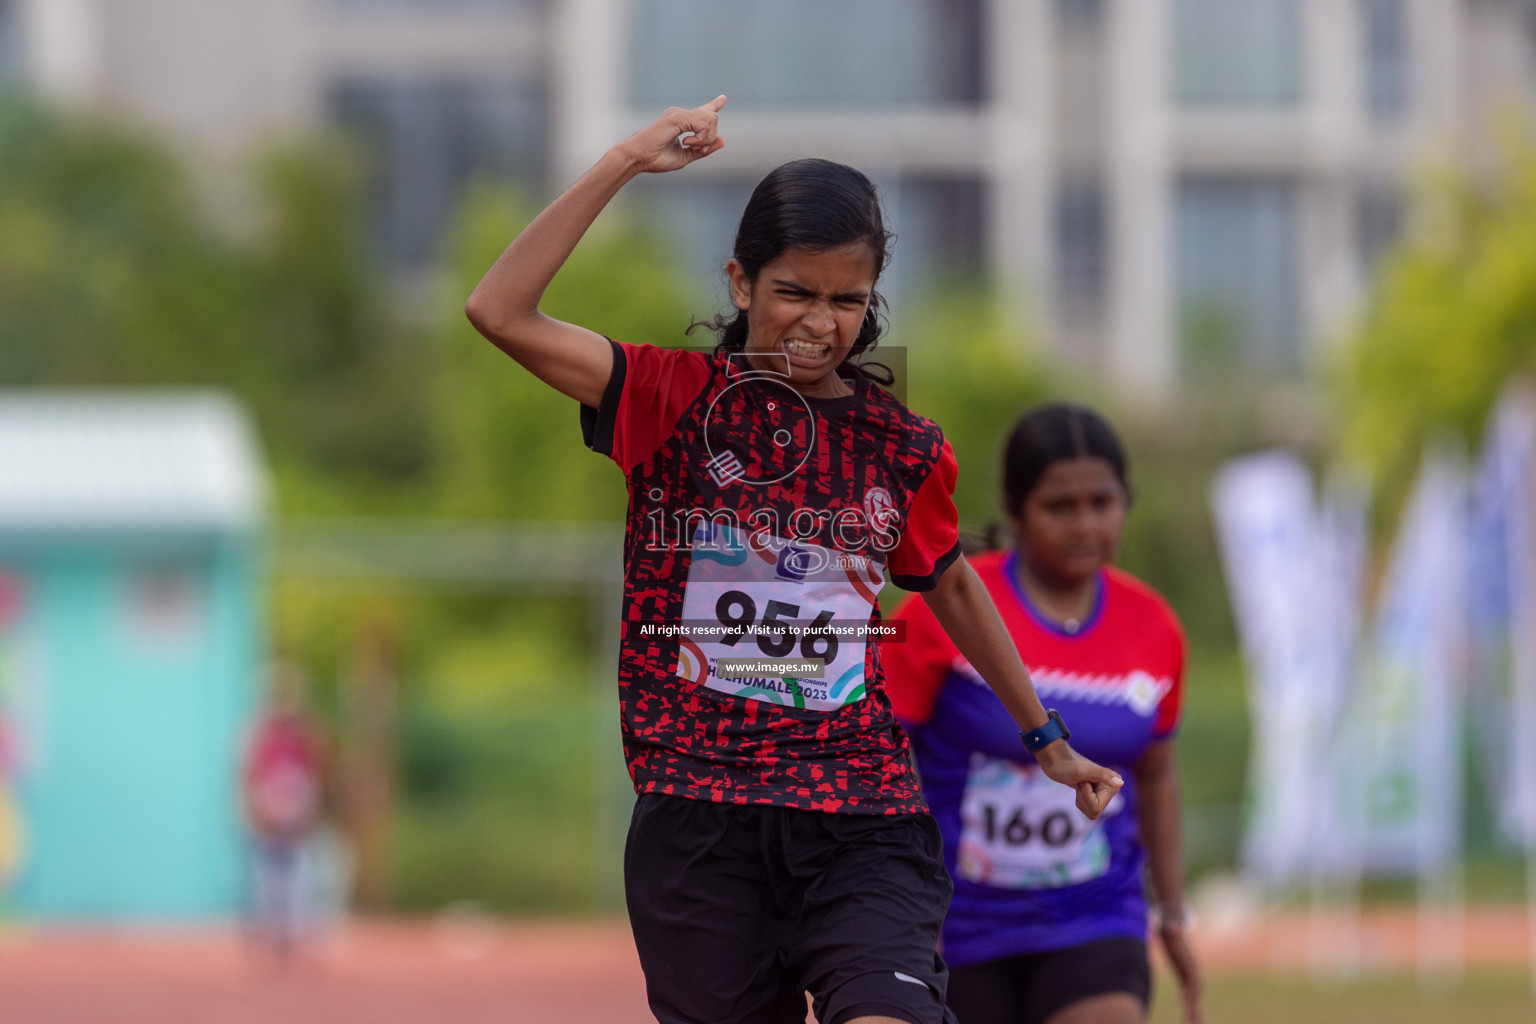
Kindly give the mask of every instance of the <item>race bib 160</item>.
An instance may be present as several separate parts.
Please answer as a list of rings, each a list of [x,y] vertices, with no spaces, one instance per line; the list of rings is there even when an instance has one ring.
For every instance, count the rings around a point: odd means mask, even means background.
[[[1108,868],[1110,851],[1103,827],[1104,820],[1123,809],[1123,797],[1117,794],[1096,821],[1088,819],[1075,805],[1075,790],[1048,779],[1037,766],[986,757],[974,753],[962,801],[962,825],[956,872],[966,880],[1000,887],[1026,889],[1057,888],[1087,882],[1104,874]]]

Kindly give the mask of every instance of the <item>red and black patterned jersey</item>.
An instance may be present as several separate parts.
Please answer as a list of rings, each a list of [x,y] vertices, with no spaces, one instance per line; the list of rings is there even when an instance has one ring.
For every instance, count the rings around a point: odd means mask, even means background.
[[[873,643],[882,619],[876,599],[887,569],[897,586],[928,590],[959,554],[953,455],[939,428],[866,379],[856,380],[854,394],[834,399],[809,399],[741,356],[614,344],[612,376],[597,409],[581,408],[587,446],[612,458],[625,471],[629,490],[619,685],[625,755],[637,792],[845,813],[884,814],[925,810],[906,738],[893,716]]]

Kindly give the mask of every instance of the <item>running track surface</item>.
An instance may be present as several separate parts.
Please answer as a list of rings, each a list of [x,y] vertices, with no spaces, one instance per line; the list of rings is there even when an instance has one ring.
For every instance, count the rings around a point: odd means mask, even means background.
[[[459,1024],[550,1022],[565,1024],[648,1024],[643,982],[626,923],[618,921],[505,922],[451,919],[444,921],[360,920],[341,927],[297,960],[281,967],[228,931],[116,932],[11,928],[0,932],[0,1020],[7,1024],[396,1024],[444,1020]],[[1301,971],[1311,959],[1332,957],[1347,942],[1365,968],[1413,969],[1420,927],[1411,910],[1371,910],[1354,932],[1336,920],[1295,915],[1276,918],[1202,922],[1195,932],[1207,971]],[[1460,928],[1468,966],[1522,968],[1529,963],[1527,922],[1523,907],[1470,910]],[[1439,921],[1429,934],[1442,940],[1456,928]]]

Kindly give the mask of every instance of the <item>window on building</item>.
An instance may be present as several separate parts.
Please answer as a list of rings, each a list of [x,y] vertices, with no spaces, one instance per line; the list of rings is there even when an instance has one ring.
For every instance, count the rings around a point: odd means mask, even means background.
[[[1181,359],[1186,377],[1197,379],[1247,371],[1285,372],[1299,368],[1302,359],[1297,208],[1293,183],[1283,180],[1192,178],[1179,183],[1176,210],[1177,312]]]
[[[1527,66],[1536,72],[1536,3],[1527,2],[1524,6],[1521,22],[1525,39],[1527,58]]]
[[[925,279],[939,273],[951,276],[979,273],[983,259],[984,211],[984,186],[980,179],[948,177],[910,177],[898,182],[895,191],[896,207],[889,209],[891,227],[905,242],[908,256],[922,257],[913,261],[919,274]]]
[[[1057,19],[1066,28],[1096,29],[1102,22],[1104,0],[1056,0]]]
[[[1302,50],[1299,0],[1173,0],[1174,84],[1176,102],[1190,107],[1215,106],[1285,107],[1299,104],[1302,94]]]
[[[1063,312],[1068,315],[1097,309],[1102,301],[1107,277],[1107,229],[1105,195],[1101,182],[1095,179],[1063,180],[1057,191],[1054,215],[1054,242],[1057,298]]]
[[[1409,97],[1409,51],[1407,10],[1403,0],[1359,0],[1361,39],[1363,50],[1362,70],[1365,105],[1372,119],[1377,122],[1388,121],[1398,117],[1405,111]]]
[[[734,107],[817,105],[858,106],[929,105],[978,102],[981,95],[981,0],[634,0],[630,8],[628,87],[630,103],[646,109],[680,102],[679,97],[729,95]]]
[[[374,232],[379,250],[391,264],[405,268],[429,263],[468,181],[477,175],[534,182],[542,178],[546,105],[540,86],[516,81],[346,79],[332,88],[328,103],[334,120],[361,137],[371,159],[369,192]]]
[[[423,11],[427,12],[465,10],[500,10],[513,9],[538,10],[544,6],[544,0],[328,0],[332,6],[345,10],[352,9],[371,12],[382,11]]]
[[[1355,200],[1355,228],[1356,248],[1363,278],[1372,278],[1382,258],[1390,247],[1397,241],[1402,229],[1404,214],[1404,202],[1398,190],[1386,184],[1363,185],[1357,190]]]
[[[0,87],[17,84],[24,78],[22,44],[20,33],[18,2],[14,0],[0,0]]]

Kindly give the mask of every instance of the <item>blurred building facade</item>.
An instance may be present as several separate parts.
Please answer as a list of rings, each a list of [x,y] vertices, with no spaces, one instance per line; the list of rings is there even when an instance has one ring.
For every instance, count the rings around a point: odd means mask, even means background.
[[[640,183],[700,269],[718,273],[746,193],[766,169],[796,155],[822,155],[859,165],[882,185],[900,241],[890,290],[896,298],[956,268],[988,271],[1037,318],[1049,344],[1139,393],[1173,393],[1181,382],[1229,373],[1285,375],[1311,363],[1358,301],[1378,253],[1404,228],[1404,189],[1426,163],[1491,150],[1495,115],[1536,97],[1536,3],[1531,0],[261,0],[0,0],[0,78],[24,79],[50,95],[144,118],[207,154],[230,156],[261,134],[336,123],[360,131],[377,156],[372,198],[379,246],[397,266],[424,265],[466,181],[478,173],[513,177],[548,195],[662,107],[730,95],[726,150],[682,176]]]

